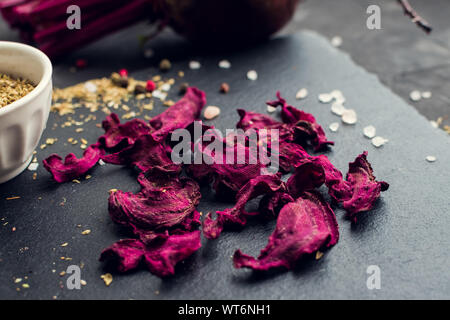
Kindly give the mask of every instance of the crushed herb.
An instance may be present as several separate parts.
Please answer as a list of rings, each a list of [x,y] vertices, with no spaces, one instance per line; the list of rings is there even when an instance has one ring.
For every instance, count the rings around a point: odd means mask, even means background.
[[[18,100],[26,95],[32,91],[36,87],[32,83],[27,80],[22,79],[18,78],[17,79],[9,76],[5,74],[0,74],[0,108],[4,107]]]

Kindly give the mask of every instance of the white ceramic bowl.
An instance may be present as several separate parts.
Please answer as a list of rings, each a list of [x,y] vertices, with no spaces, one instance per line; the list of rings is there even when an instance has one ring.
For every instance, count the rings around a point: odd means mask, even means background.
[[[51,106],[52,90],[52,65],[48,57],[39,50],[27,45],[13,42],[0,41],[0,72],[15,77],[27,79],[37,86],[27,95],[7,106],[0,108],[0,183],[10,180],[19,174],[27,167],[31,160],[35,149],[45,128]]]

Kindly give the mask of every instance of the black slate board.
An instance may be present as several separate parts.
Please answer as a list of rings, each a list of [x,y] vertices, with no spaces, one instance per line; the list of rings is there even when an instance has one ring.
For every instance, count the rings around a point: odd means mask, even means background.
[[[102,249],[126,235],[111,222],[107,212],[107,191],[112,188],[134,191],[138,190],[133,171],[114,166],[102,166],[94,169],[92,178],[79,184],[68,183],[57,186],[40,165],[37,180],[33,181],[31,172],[27,171],[11,181],[0,186],[0,238],[0,299],[36,298],[49,300],[54,296],[60,299],[127,299],[131,298],[158,299],[300,299],[323,298],[339,299],[450,298],[449,260],[450,218],[448,212],[450,201],[450,141],[444,133],[432,128],[429,122],[388,89],[382,86],[375,77],[354,64],[348,56],[330,46],[325,39],[305,31],[296,36],[275,39],[265,45],[238,53],[203,55],[180,40],[163,38],[154,43],[158,57],[168,56],[174,62],[173,75],[181,69],[186,71],[185,80],[207,92],[208,104],[222,106],[222,115],[211,123],[222,129],[233,128],[238,119],[235,109],[244,108],[266,113],[265,101],[274,98],[275,90],[280,90],[290,103],[314,114],[336,145],[327,155],[337,167],[346,173],[348,162],[367,149],[377,177],[392,184],[374,209],[353,226],[344,216],[343,210],[336,208],[341,234],[340,242],[319,261],[306,259],[293,271],[256,274],[248,270],[234,270],[230,258],[236,248],[255,255],[264,247],[275,222],[253,222],[241,231],[226,232],[216,241],[203,241],[202,249],[178,267],[176,276],[162,280],[143,270],[126,275],[115,275],[111,287],[106,287],[99,276],[105,272],[97,259]],[[329,107],[317,102],[317,94],[342,89],[347,99],[346,105],[357,110],[359,121],[355,126],[342,125],[337,133],[328,132],[328,124],[340,120],[329,111]],[[85,52],[93,66],[85,74],[68,77],[66,68],[56,64],[54,80],[57,85],[66,85],[83,77],[108,75],[108,68],[119,67],[127,51],[133,56],[133,48],[122,47],[110,64],[92,50]],[[58,137],[60,141],[44,150],[37,150],[40,161],[52,152],[65,154],[79,148],[63,144],[69,136],[82,137],[92,141],[102,132],[91,122],[82,134],[75,134],[73,130],[53,128],[53,122],[63,123],[59,116],[52,114],[43,138]],[[65,286],[66,277],[57,275],[70,264],[84,263],[82,277],[88,284],[80,290],[68,290]],[[389,139],[389,143],[377,150],[362,134],[362,128],[370,123],[376,127],[379,135]],[[369,265],[378,265],[381,270],[381,290],[368,290],[366,269]],[[205,191],[199,211],[223,209],[229,205]],[[140,69],[132,75],[143,80],[157,71],[153,68],[144,68],[148,60],[137,59],[130,69]],[[299,104],[293,97],[300,87],[307,87],[311,94]],[[12,277],[26,277],[30,288],[17,291]],[[202,68],[196,71],[188,70],[187,62],[194,58],[202,61]],[[223,80],[231,84],[231,92],[226,95],[218,94],[218,87]],[[223,58],[229,59],[233,65],[230,70],[219,70],[216,63]],[[252,83],[244,77],[249,68],[257,70],[260,78]],[[426,155],[436,155],[437,162],[428,164],[425,160]],[[157,104],[151,116],[164,110],[161,104]],[[91,235],[80,235],[84,229],[92,229]],[[8,196],[22,196],[17,200],[5,201]],[[61,256],[73,258],[70,262],[60,260]],[[176,99],[176,90],[172,90],[171,98]],[[70,243],[66,248],[59,245],[65,242]],[[106,73],[98,74],[99,69]]]

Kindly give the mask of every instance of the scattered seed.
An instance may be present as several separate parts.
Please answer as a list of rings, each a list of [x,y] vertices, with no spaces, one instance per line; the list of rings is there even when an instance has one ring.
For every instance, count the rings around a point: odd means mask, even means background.
[[[330,131],[335,132],[337,132],[339,128],[339,124],[338,122],[334,122],[330,124],[329,127]]]
[[[86,284],[88,283],[84,280],[80,280],[80,284],[84,286],[88,285]]]
[[[378,136],[374,137],[371,141],[374,146],[378,148],[379,147],[383,146],[384,144],[388,142],[388,140],[382,137]]]
[[[352,109],[346,109],[342,115],[342,122],[344,122],[346,124],[355,124],[357,121],[357,116],[356,112]]]
[[[420,101],[422,97],[421,92],[417,90],[413,90],[415,91],[410,92],[410,99],[415,102]]]
[[[64,242],[66,243],[61,244],[61,247],[65,247],[68,246],[68,242]]]
[[[101,275],[101,277],[105,283],[106,286],[108,286],[112,283],[113,279],[112,275],[110,273],[106,273],[106,274]]]
[[[267,111],[268,113],[272,113],[276,111],[277,108],[270,105],[267,105]]]
[[[325,93],[323,93],[318,95],[318,98],[321,103],[329,103],[333,100],[333,96],[331,94]]]
[[[252,81],[254,81],[258,79],[258,75],[256,71],[255,70],[251,70],[247,72],[247,78]]]
[[[30,287],[29,284],[25,283],[21,285],[23,286],[22,287],[26,289]]]
[[[301,88],[303,89],[298,90],[296,94],[296,99],[298,100],[306,98],[308,95],[308,90],[305,88]]]
[[[364,127],[363,132],[364,136],[370,139],[374,138],[376,134],[376,128],[373,126],[371,125]]]
[[[218,66],[223,69],[229,69],[231,67],[231,63],[227,60],[223,60],[219,61],[219,62]]]
[[[22,280],[22,278],[16,278],[14,281],[14,283],[20,283]]]
[[[337,47],[341,46],[343,41],[341,37],[339,36],[334,36],[331,40],[331,42],[332,46]]]
[[[220,114],[220,108],[216,106],[209,106],[205,109],[204,114],[204,118],[208,120],[210,120],[216,117]]]
[[[221,93],[225,93],[225,94],[229,92],[230,88],[228,84],[224,82],[225,83],[222,83],[220,87],[220,91]]]
[[[11,200],[20,199],[20,196],[12,196],[14,197],[9,197],[5,199],[7,200]]]
[[[165,59],[161,60],[161,61],[159,65],[160,70],[163,71],[167,71],[171,69],[171,63],[168,59]]]
[[[67,272],[63,271],[59,273],[60,276],[64,276],[66,273]]]
[[[87,235],[91,233],[91,230],[89,229],[87,229],[81,232],[82,235]]]
[[[430,155],[426,157],[426,160],[431,163],[432,162],[434,162],[438,159],[434,156]]]
[[[322,258],[324,254],[323,252],[319,251],[317,251],[316,254],[315,259],[318,260]]]
[[[97,92],[97,88],[98,89],[96,85],[92,82],[88,81],[89,82],[85,82],[84,87],[85,85],[85,89],[89,92],[93,93]]]

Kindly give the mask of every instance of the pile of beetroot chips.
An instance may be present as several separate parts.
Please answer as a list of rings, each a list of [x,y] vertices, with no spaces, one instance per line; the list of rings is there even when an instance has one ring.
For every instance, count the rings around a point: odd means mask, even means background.
[[[230,144],[230,137],[220,138],[225,152],[231,148],[246,155],[245,161],[234,164],[205,161],[193,164],[175,163],[171,160],[172,146],[170,136],[177,129],[189,129],[199,117],[206,103],[205,94],[196,88],[188,88],[185,96],[165,111],[148,122],[136,119],[121,124],[117,115],[112,114],[103,121],[104,133],[95,144],[88,147],[80,160],[70,153],[64,160],[55,154],[44,160],[44,166],[58,183],[70,181],[84,175],[101,160],[107,163],[130,166],[139,169],[138,180],[142,190],[137,193],[118,191],[111,192],[109,199],[109,213],[113,221],[128,228],[134,234],[133,238],[118,241],[101,253],[100,260],[106,262],[120,272],[125,272],[145,264],[153,274],[162,277],[174,274],[176,264],[190,256],[201,247],[201,225],[204,236],[209,239],[216,239],[225,228],[233,225],[244,226],[248,218],[256,216],[277,219],[276,228],[257,259],[236,250],[233,259],[235,268],[247,267],[256,270],[265,270],[281,267],[291,269],[301,257],[334,246],[339,238],[338,226],[334,212],[317,189],[325,184],[332,201],[342,206],[354,223],[361,213],[369,210],[373,207],[381,192],[387,190],[390,185],[376,180],[366,152],[362,153],[351,163],[345,179],[340,171],[336,169],[325,155],[311,156],[305,151],[304,147],[311,147],[316,151],[323,150],[334,143],[327,140],[323,129],[312,115],[287,104],[278,92],[276,101],[268,101],[269,105],[281,107],[281,123],[267,115],[238,109],[240,119],[235,128],[246,130],[278,129],[279,135],[277,150],[268,142],[267,149],[278,154],[280,172],[274,173],[263,170],[270,164],[257,158],[252,158],[252,146],[247,142]],[[233,207],[214,213],[208,213],[202,222],[196,208],[201,198],[199,183],[209,184],[217,194],[235,197],[235,203]],[[204,159],[217,159],[217,155],[207,142],[214,139],[206,139],[199,145],[192,143],[192,153],[200,152]],[[245,211],[248,201],[260,197],[258,210],[254,212]],[[210,127],[203,125],[202,130],[203,137],[209,134]],[[292,173],[286,182],[281,179],[283,174]]]

